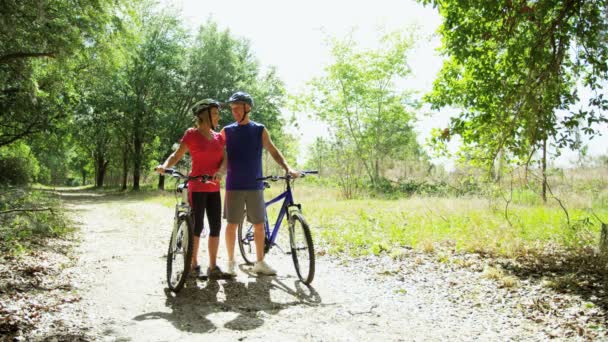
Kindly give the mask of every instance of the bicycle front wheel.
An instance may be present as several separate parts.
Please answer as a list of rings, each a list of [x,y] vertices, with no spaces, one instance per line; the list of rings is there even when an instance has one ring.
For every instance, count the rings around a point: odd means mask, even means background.
[[[247,216],[245,212],[243,219],[239,225],[237,231],[237,236],[239,248],[241,253],[244,260],[248,265],[252,265],[257,259],[256,254],[256,248],[254,240],[254,229],[253,225],[246,221]]]
[[[314,277],[315,269],[315,257],[313,244],[309,226],[299,212],[295,212],[290,217],[289,223],[290,243],[292,257],[297,274],[300,280],[307,285],[311,283]]]
[[[181,216],[177,219],[177,223],[173,230],[169,244],[166,267],[167,275],[167,281],[169,289],[174,292],[178,292],[183,288],[191,266],[193,243],[192,239],[193,233],[191,220],[186,216]]]

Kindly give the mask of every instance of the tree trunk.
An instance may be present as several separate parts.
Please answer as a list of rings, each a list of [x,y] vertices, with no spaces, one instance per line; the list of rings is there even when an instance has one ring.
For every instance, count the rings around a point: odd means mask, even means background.
[[[96,187],[103,187],[105,175],[106,174],[107,166],[109,162],[107,161],[99,160],[96,175]]]
[[[86,185],[86,170],[83,169],[81,172],[82,178],[82,186]]]
[[[122,189],[123,191],[127,189],[128,171],[128,151],[125,147],[125,149],[123,152],[123,164],[122,183]]]
[[[164,190],[165,179],[164,175],[159,175],[158,186],[158,190]]]
[[[134,144],[133,167],[133,190],[139,190],[140,186],[140,180],[142,161],[142,157],[143,144],[140,138],[136,136],[135,139]]]
[[[608,256],[608,224],[602,223],[601,226],[601,231],[600,244],[599,248],[602,255]]]
[[[378,180],[379,180],[380,177],[379,162],[377,158],[375,161],[375,179]]]
[[[547,140],[546,137],[543,141],[543,147],[542,168],[542,198],[544,203],[548,202],[547,201],[547,194],[546,196],[547,188],[547,169],[546,171],[547,163]]]
[[[502,178],[503,158],[502,150],[499,150],[496,157],[493,170],[494,174],[493,173],[493,178],[494,182],[499,182]]]

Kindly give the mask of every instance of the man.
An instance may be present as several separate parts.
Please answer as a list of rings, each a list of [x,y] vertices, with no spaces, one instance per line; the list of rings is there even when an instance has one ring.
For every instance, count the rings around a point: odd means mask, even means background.
[[[273,275],[277,272],[264,261],[264,253],[265,235],[264,231],[265,211],[263,192],[263,182],[255,180],[262,177],[262,148],[266,149],[277,163],[289,174],[294,178],[300,175],[288,165],[280,151],[276,148],[271,139],[268,130],[261,124],[250,120],[249,114],[254,103],[252,97],[244,92],[236,92],[228,99],[235,122],[223,128],[221,133],[226,139],[227,162],[227,169],[225,207],[225,213],[227,224],[225,236],[228,255],[228,262],[227,273],[236,274],[236,264],[234,258],[234,253],[237,227],[243,219],[243,215],[246,207],[247,218],[254,226],[254,237],[257,261],[252,270],[253,272],[266,275]]]

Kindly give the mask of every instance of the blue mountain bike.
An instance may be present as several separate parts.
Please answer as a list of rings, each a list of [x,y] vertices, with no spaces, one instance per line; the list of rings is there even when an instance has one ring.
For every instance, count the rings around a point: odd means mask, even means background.
[[[315,257],[313,243],[310,229],[302,214],[300,204],[295,204],[292,193],[292,185],[294,178],[288,175],[286,176],[268,176],[256,179],[259,181],[264,181],[265,189],[270,187],[268,180],[272,181],[285,180],[285,191],[271,200],[265,203],[266,208],[275,203],[283,200],[282,204],[272,231],[270,231],[268,216],[266,211],[264,224],[265,234],[265,255],[272,248],[276,246],[282,251],[282,249],[276,242],[280,226],[286,216],[288,222],[290,251],[285,254],[291,254],[297,275],[302,282],[306,284],[310,284],[314,278],[315,268]],[[257,259],[254,238],[254,229],[253,225],[245,221],[246,217],[246,212],[243,221],[239,226],[237,231],[239,248],[244,259],[247,264],[253,264]],[[301,171],[301,177],[310,174],[317,174],[319,171]]]

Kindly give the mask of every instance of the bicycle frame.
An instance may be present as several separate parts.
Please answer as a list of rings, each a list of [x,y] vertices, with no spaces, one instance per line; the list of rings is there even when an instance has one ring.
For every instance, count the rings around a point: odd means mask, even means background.
[[[276,197],[269,201],[265,203],[265,234],[269,242],[274,245],[279,230],[283,220],[288,211],[289,206],[294,206],[293,201],[293,197],[290,186],[282,193]],[[284,200],[283,202],[272,231],[270,231],[268,215],[266,209],[271,205],[280,201]]]
[[[268,180],[275,181],[282,180],[286,181],[284,191],[277,196],[264,203],[264,254],[268,253],[274,245],[284,254],[291,254],[299,279],[306,284],[310,283],[314,276],[314,248],[309,226],[301,215],[301,205],[295,203],[292,191],[292,182],[297,178],[303,177],[308,174],[318,174],[318,171],[299,171],[299,177],[293,177],[288,174],[284,176],[269,176],[256,178],[256,181],[264,181],[264,189],[269,188]],[[258,244],[253,248],[255,237],[254,226],[244,220],[238,225],[238,236],[239,248],[246,263],[252,265],[259,257],[257,256]],[[281,202],[274,224],[269,221],[268,206]],[[285,241],[285,236],[278,234],[284,218],[288,218],[289,242]],[[278,239],[281,244],[285,243],[286,250],[276,243]]]

